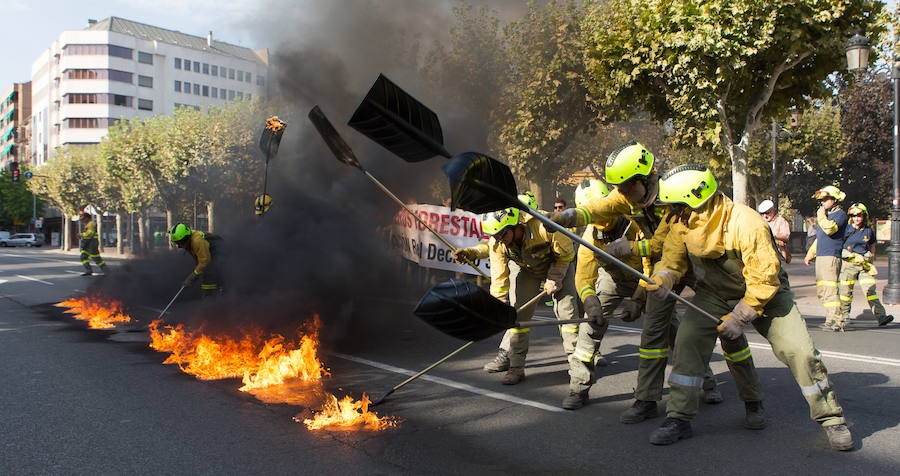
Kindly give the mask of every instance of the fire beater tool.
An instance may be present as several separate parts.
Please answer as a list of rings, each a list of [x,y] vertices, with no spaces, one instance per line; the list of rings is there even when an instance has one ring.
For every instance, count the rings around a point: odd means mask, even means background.
[[[472,340],[463,345],[409,378],[398,384],[378,398],[370,403],[370,406],[374,406],[384,402],[386,398],[400,388],[424,375],[462,351],[469,347],[477,342],[477,340]],[[514,311],[519,312],[537,303],[546,293],[542,292],[530,300]]]
[[[276,116],[270,116],[266,121],[262,133],[260,137],[259,146],[266,158],[264,172],[264,180],[262,194],[254,201],[256,215],[262,215],[268,211],[272,203],[272,198],[267,193],[267,175],[270,160],[276,156],[280,145],[280,142],[287,124]]]
[[[653,282],[650,278],[557,224],[517,199],[517,189],[515,179],[508,166],[484,154],[473,152],[466,152],[452,156],[444,149],[442,132],[437,115],[427,107],[381,74],[349,121],[350,126],[408,162],[419,162],[438,155],[452,159],[442,167],[450,182],[452,208],[460,208],[476,213],[485,213],[511,207],[523,210],[539,220],[548,228],[560,233],[585,246],[606,261],[615,265],[637,278],[649,283]],[[668,294],[702,315],[719,324],[720,320],[674,292],[667,290]]]
[[[185,288],[185,286],[181,286],[179,290],[159,315],[157,319],[162,319],[169,309]]]
[[[405,210],[422,225],[433,234],[446,246],[455,252],[458,248],[453,245],[412,210],[385,186],[365,169],[361,164],[350,147],[337,131],[319,107],[315,106],[310,112],[308,117],[338,161],[355,168],[359,170],[380,189]],[[488,275],[470,261],[464,261],[483,277],[489,279]]]

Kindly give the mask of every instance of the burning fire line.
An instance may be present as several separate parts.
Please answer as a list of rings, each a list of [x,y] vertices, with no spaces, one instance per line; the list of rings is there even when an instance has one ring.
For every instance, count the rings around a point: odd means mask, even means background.
[[[181,370],[202,380],[242,377],[240,391],[247,392],[268,403],[285,403],[309,406],[322,402],[322,411],[301,421],[311,430],[327,429],[332,430],[380,430],[397,426],[397,421],[390,417],[379,417],[376,413],[368,411],[369,400],[365,393],[360,401],[354,401],[349,395],[340,400],[324,390],[323,378],[331,374],[318,358],[318,330],[321,325],[317,315],[312,322],[298,331],[299,338],[291,340],[277,334],[267,337],[258,329],[247,331],[238,339],[226,336],[213,336],[204,332],[202,327],[195,330],[187,330],[183,324],[169,326],[154,320],[149,327],[151,340],[150,347],[158,351],[171,353],[163,363],[178,365]]]
[[[130,317],[124,313],[122,302],[95,295],[93,296],[84,296],[80,298],[71,298],[54,305],[57,307],[66,307],[65,313],[73,314],[75,319],[83,320],[88,322],[88,327],[94,329],[105,329],[114,328],[116,323],[127,323],[133,321]]]

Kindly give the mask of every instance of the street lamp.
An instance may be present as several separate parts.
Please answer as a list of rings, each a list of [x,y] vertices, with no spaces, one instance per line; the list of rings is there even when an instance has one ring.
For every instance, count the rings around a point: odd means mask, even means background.
[[[894,115],[893,142],[893,191],[891,205],[891,237],[890,244],[887,249],[888,257],[888,282],[883,291],[883,300],[885,304],[900,304],[900,136],[897,131],[900,126],[900,72],[897,65],[895,53],[892,52],[891,69],[891,78],[893,82],[894,95],[893,99]],[[865,70],[867,66],[871,42],[858,32],[845,45],[849,71],[854,72]]]

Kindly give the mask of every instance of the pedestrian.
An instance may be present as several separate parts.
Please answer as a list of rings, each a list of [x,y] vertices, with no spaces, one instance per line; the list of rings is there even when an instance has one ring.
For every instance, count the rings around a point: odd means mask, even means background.
[[[561,199],[557,199],[554,203],[554,211],[561,211],[567,208],[567,203],[565,200]]]
[[[770,227],[780,254],[786,263],[790,263],[793,260],[788,247],[791,232],[790,225],[786,219],[779,215],[773,201],[767,199],[761,202],[757,210],[766,221]]]
[[[83,224],[83,230],[80,236],[80,256],[81,262],[86,270],[81,276],[89,276],[93,275],[92,268],[89,260],[93,260],[103,273],[106,274],[106,265],[99,252],[99,242],[96,223],[92,219],[92,214],[83,212],[81,216],[81,220]]]
[[[880,326],[884,326],[893,321],[893,316],[887,314],[877,295],[876,280],[877,270],[874,265],[876,246],[875,234],[868,222],[868,209],[863,203],[854,203],[848,208],[849,224],[846,229],[842,252],[842,260],[839,291],[842,320],[852,319],[850,314],[853,297],[854,284],[858,281],[866,296],[867,301]]]
[[[642,144],[632,141],[615,149],[608,157],[605,169],[606,182],[615,185],[615,190],[606,197],[590,199],[584,206],[550,214],[550,219],[563,226],[580,226],[591,224],[602,226],[624,215],[641,234],[641,240],[617,240],[605,247],[608,253],[621,260],[627,260],[634,256],[641,257],[646,275],[651,273],[651,260],[657,260],[661,257],[662,244],[669,231],[669,225],[663,218],[667,212],[667,207],[657,205],[659,177],[654,167],[655,157]],[[675,299],[667,295],[647,296],[639,353],[638,381],[633,405],[620,416],[620,423],[633,424],[658,416],[658,403],[662,398],[666,366],[676,334],[677,322]],[[741,398],[745,403],[745,426],[758,429],[766,426],[759,381],[748,342],[743,335],[735,339],[721,338],[721,343],[728,367],[734,377]],[[702,388],[704,402],[714,404],[723,401],[711,369],[707,368]],[[694,273],[686,273],[673,290],[678,294],[687,286],[695,287]],[[625,305],[633,304],[625,300]]]
[[[687,310],[676,337],[673,368],[669,378],[671,396],[667,406],[667,419],[650,435],[650,444],[667,445],[692,436],[691,420],[697,415],[699,393],[717,335],[734,339],[744,334],[743,328],[750,324],[770,343],[775,356],[789,367],[809,405],[811,417],[822,426],[833,449],[844,451],[853,449],[853,441],[820,355],[814,345],[795,302],[786,273],[772,244],[771,231],[759,214],[749,207],[735,203],[721,192],[711,171],[704,165],[683,165],[669,171],[660,178],[659,193],[661,202],[673,205],[667,221],[671,220],[672,228],[664,243],[663,254],[647,287],[649,293],[655,294],[672,288],[692,265],[698,278],[692,303],[713,316],[723,316],[718,324],[692,309]]]
[[[193,230],[183,223],[178,223],[170,228],[168,232],[170,240],[179,248],[186,250],[195,261],[195,267],[183,282],[184,287],[191,287],[196,281],[200,280],[201,297],[208,297],[220,294],[223,290],[223,284],[218,260],[221,256],[221,238],[210,233]]]
[[[830,185],[816,191],[813,197],[819,200],[820,206],[817,211],[816,221],[817,225],[816,241],[814,246],[809,249],[804,260],[807,266],[815,259],[816,286],[818,297],[826,311],[826,319],[821,327],[827,330],[838,331],[843,331],[846,323],[841,314],[838,292],[838,282],[841,266],[841,256],[846,227],[848,222],[848,216],[838,203],[846,197],[844,193],[834,186]]]
[[[456,261],[490,258],[491,283],[490,291],[493,296],[514,306],[521,306],[542,291],[553,297],[555,317],[562,320],[577,319],[581,314],[574,282],[574,274],[569,267],[575,256],[571,240],[562,234],[548,232],[535,217],[526,217],[515,207],[481,215],[482,232],[490,236],[489,240],[472,247],[457,249],[452,255]],[[515,385],[525,379],[524,367],[529,345],[530,328],[507,330],[500,344],[497,356],[483,368],[490,373],[506,371],[501,382],[505,385]],[[529,320],[534,312],[534,305],[518,311],[519,320]],[[511,263],[518,265],[518,270],[511,275]]]

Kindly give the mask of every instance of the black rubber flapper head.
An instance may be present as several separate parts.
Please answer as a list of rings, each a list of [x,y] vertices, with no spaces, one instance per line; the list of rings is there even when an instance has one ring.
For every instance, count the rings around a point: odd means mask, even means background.
[[[452,279],[434,286],[422,297],[414,311],[415,315],[445,334],[467,341],[478,341],[516,326],[516,312],[514,308],[491,296],[489,292],[470,281]]]
[[[316,104],[309,113],[308,117],[316,129],[336,158],[340,161],[351,166],[362,169],[361,165],[351,148],[337,131],[322,110]]]
[[[515,179],[508,166],[486,155],[474,152],[466,152],[455,156],[446,164],[442,167],[449,180],[453,208],[460,208],[475,213],[486,213],[510,207],[516,207],[522,204],[515,198],[518,194]]]
[[[381,74],[347,123],[353,128],[408,162],[417,162],[426,160],[438,155],[450,157],[443,145],[443,137],[439,119],[434,112]]]
[[[270,116],[266,121],[260,138],[259,145],[260,149],[266,157],[267,161],[276,156],[278,151],[283,134],[287,124],[276,116]]]

